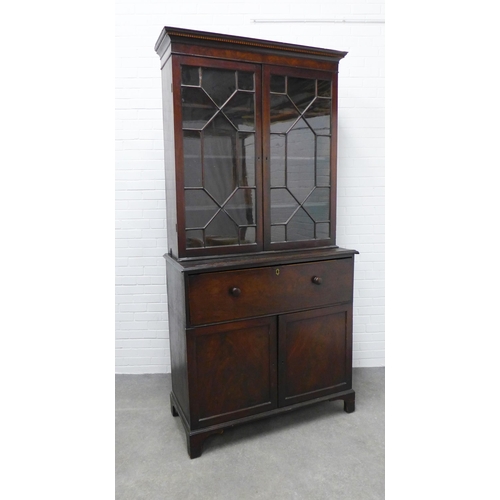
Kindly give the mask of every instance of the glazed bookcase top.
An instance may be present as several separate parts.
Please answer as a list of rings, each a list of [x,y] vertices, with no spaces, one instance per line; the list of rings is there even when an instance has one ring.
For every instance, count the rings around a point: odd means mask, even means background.
[[[170,27],[164,27],[154,48],[161,59],[164,109],[165,157],[169,236],[170,254],[176,258],[190,258],[336,246],[337,77],[339,61],[347,54],[341,51]]]

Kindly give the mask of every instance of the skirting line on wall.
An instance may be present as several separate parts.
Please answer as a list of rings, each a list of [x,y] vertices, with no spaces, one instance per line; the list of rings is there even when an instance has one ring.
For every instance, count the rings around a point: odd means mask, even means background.
[[[385,24],[385,19],[253,19],[253,23],[370,23]]]

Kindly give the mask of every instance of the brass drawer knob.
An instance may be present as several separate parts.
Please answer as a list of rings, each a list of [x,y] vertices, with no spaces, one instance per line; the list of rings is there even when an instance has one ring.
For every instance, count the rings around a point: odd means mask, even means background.
[[[312,282],[317,285],[320,285],[322,282],[322,278],[317,276],[315,276],[312,278]]]
[[[230,289],[230,294],[235,297],[236,297],[240,296],[241,292],[241,289],[237,288],[238,287],[234,287]]]

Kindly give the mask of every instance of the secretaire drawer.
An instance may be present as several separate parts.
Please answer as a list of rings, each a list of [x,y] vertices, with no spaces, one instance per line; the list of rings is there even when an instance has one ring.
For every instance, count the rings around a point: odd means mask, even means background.
[[[191,275],[188,280],[189,321],[191,325],[199,325],[271,314],[278,314],[313,307],[328,305],[352,300],[353,286],[353,257],[333,260],[297,264]]]

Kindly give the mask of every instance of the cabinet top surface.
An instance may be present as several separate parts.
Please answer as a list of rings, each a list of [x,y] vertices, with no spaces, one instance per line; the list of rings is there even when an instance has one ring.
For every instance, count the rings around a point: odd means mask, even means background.
[[[223,257],[218,257],[178,260],[166,254],[164,256],[168,263],[177,267],[181,271],[190,273],[215,271],[279,265],[308,262],[341,258],[351,257],[359,252],[355,250],[336,247],[332,248],[315,249],[304,251],[288,251],[266,252],[259,254],[238,255]]]
[[[155,45],[155,51],[161,56],[164,51],[166,46],[173,42],[188,43],[201,45],[220,46],[228,45],[237,46],[244,50],[253,51],[261,51],[265,50],[278,51],[285,53],[299,55],[306,55],[310,57],[317,56],[324,58],[329,58],[333,61],[339,61],[348,53],[343,51],[313,47],[251,38],[200,31],[171,27],[164,27]]]

